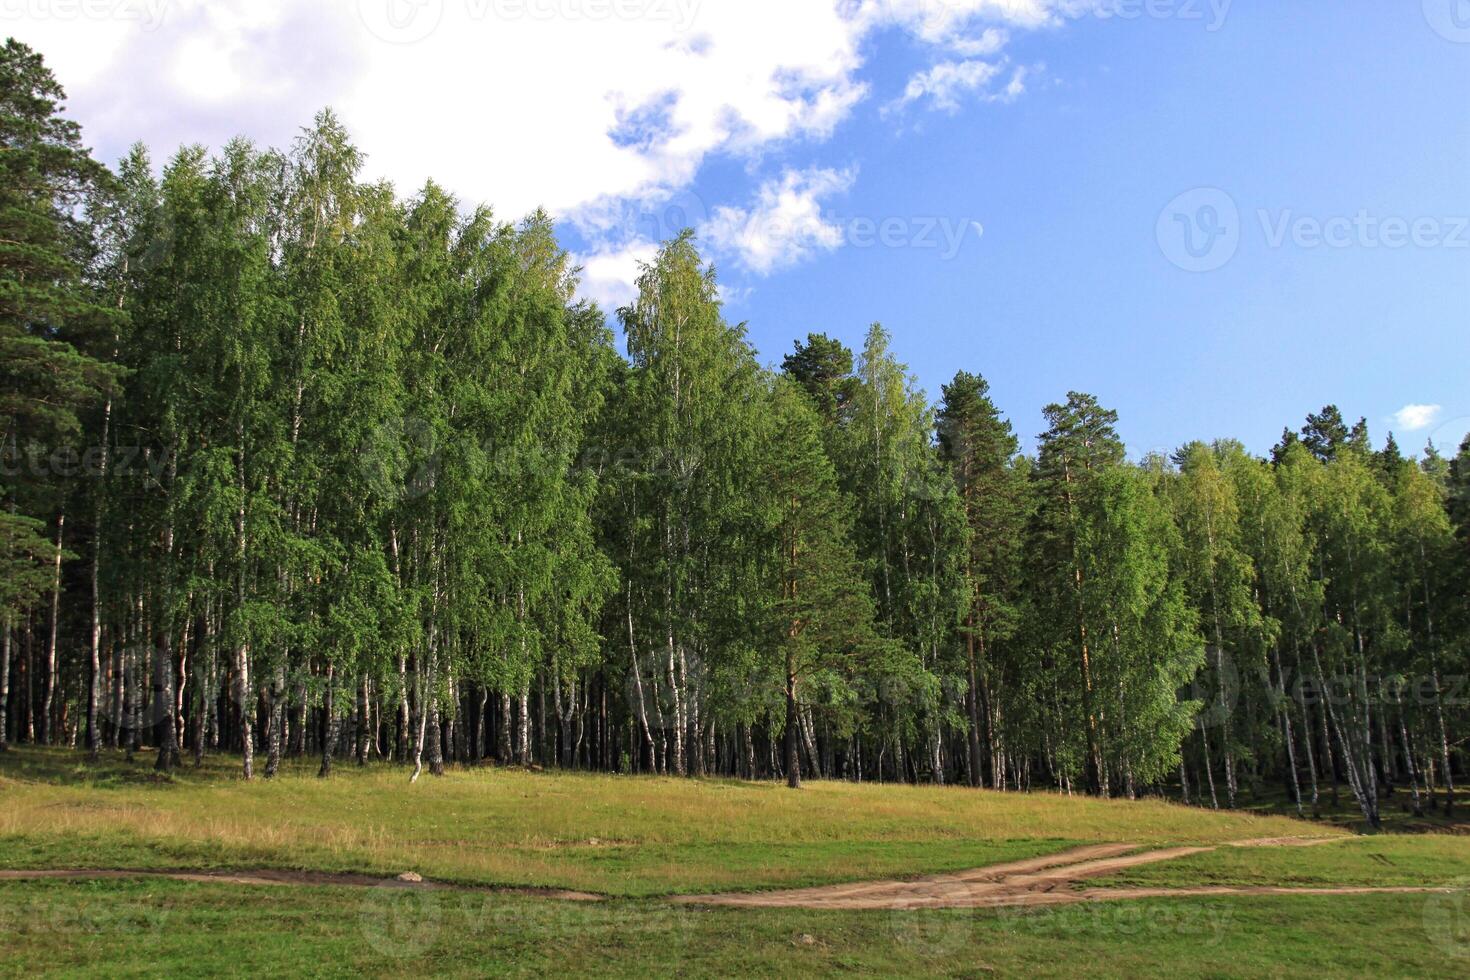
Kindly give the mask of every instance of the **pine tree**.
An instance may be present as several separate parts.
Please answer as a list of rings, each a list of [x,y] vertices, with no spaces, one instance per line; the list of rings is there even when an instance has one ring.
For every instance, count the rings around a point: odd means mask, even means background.
[[[786,710],[784,725],[784,762],[788,787],[801,787],[800,737],[800,704],[809,683],[826,674],[828,686],[853,675],[877,644],[872,631],[872,601],[848,536],[851,523],[845,500],[838,490],[835,473],[823,447],[819,414],[806,395],[792,383],[781,378],[774,383],[768,419],[768,452],[762,464],[763,486],[769,497],[768,518],[775,548],[779,597],[771,605],[774,646],[781,675]]]
[[[1038,508],[1036,517],[1038,605],[1049,640],[1057,650],[1067,649],[1074,674],[1062,674],[1070,681],[1062,689],[1073,700],[1076,726],[1063,733],[1072,740],[1080,736],[1084,747],[1080,759],[1088,792],[1106,793],[1102,722],[1093,664],[1100,641],[1087,615],[1090,584],[1087,574],[1083,523],[1089,508],[1094,506],[1099,478],[1123,461],[1123,447],[1115,432],[1117,413],[1101,407],[1092,395],[1072,392],[1066,404],[1052,404],[1043,411],[1050,428],[1039,437],[1039,457],[1035,475]]]
[[[1307,420],[1301,431],[1302,442],[1320,460],[1328,462],[1335,458],[1340,448],[1349,441],[1350,433],[1337,406],[1329,405],[1323,408],[1320,413],[1307,415]]]
[[[50,709],[56,677],[56,621],[60,611],[60,568],[72,554],[63,547],[67,500],[51,482],[48,461],[59,447],[72,447],[82,431],[80,413],[116,386],[120,374],[102,360],[119,313],[99,301],[83,277],[97,245],[83,209],[97,206],[110,189],[110,175],[82,146],[79,126],[62,115],[64,92],[38,53],[10,38],[0,50],[0,427],[0,455],[16,478],[0,487],[0,629],[5,633],[6,657],[0,668],[9,673],[9,633],[14,617],[51,593],[51,632],[46,707],[41,716],[42,738],[49,738]],[[5,744],[3,711],[0,707],[0,745]]]
[[[782,364],[783,372],[801,385],[828,426],[838,426],[847,419],[854,394],[854,353],[840,342],[823,334],[808,334],[806,340],[795,343],[793,353],[786,355]]]
[[[961,371],[943,390],[943,402],[936,417],[940,453],[950,466],[964,510],[970,538],[965,563],[969,599],[963,629],[966,659],[969,784],[984,785],[980,735],[983,715],[992,786],[999,786],[1003,746],[998,744],[1001,728],[996,717],[1007,693],[1001,689],[1004,671],[990,661],[994,648],[1017,630],[1022,536],[1027,515],[1025,476],[1013,465],[1020,443],[990,398],[988,383],[982,377]]]

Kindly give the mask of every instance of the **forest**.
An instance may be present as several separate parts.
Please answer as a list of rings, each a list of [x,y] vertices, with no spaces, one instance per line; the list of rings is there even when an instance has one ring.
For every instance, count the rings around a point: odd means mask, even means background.
[[[860,351],[814,331],[769,366],[723,312],[716,275],[689,232],[663,244],[613,318],[578,297],[578,271],[544,212],[511,222],[430,182],[411,195],[363,179],[364,158],[337,117],[324,110],[288,149],[186,146],[157,162],[141,144],[113,167],[92,158],[42,57],[13,39],[0,57],[0,741],[154,753],[160,770],[233,754],[245,778],[271,778],[288,757],[320,759],[320,771],[391,761],[408,780],[475,763],[687,776],[934,783],[1128,797],[1159,795],[1223,809],[1274,793],[1305,815],[1341,795],[1375,826],[1389,797],[1416,812],[1453,810],[1470,724],[1470,437],[1451,459],[1430,445],[1414,456],[1331,405],[1289,426],[1267,458],[1225,438],[1132,459],[1098,397],[1060,391],[1028,453],[976,364],[959,371],[932,401],[900,361],[901,340],[873,324]]]

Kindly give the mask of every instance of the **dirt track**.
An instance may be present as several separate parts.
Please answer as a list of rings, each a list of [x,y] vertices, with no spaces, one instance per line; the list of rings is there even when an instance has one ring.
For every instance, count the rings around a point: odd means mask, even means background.
[[[1132,867],[1212,851],[1213,847],[1178,847],[1141,852],[1131,844],[1086,846],[1046,857],[1008,863],[951,875],[769,892],[680,897],[680,903],[742,907],[795,907],[817,909],[928,909],[1036,906],[1165,897],[1236,895],[1277,895],[1453,892],[1451,888],[1437,887],[1336,887],[1332,888],[1234,887],[1216,886],[1189,888],[1075,888],[1079,883]],[[1255,847],[1310,846],[1343,838],[1277,838],[1239,842],[1232,846]]]
[[[1214,847],[1177,847],[1142,851],[1136,845],[1122,843],[1084,846],[1057,854],[1005,863],[969,871],[904,880],[887,880],[778,891],[675,897],[675,903],[735,907],[833,909],[930,909],[1041,906],[1151,898],[1245,895],[1341,895],[1455,892],[1450,887],[1340,887],[1314,888],[1205,886],[1173,888],[1078,888],[1080,883],[1133,867],[1212,851]],[[568,901],[600,901],[603,896],[570,890],[462,886],[424,880],[386,879],[361,874],[271,870],[227,871],[64,869],[56,870],[0,870],[0,880],[165,878],[178,881],[252,885],[380,887],[402,889],[454,889],[490,891]],[[1272,838],[1228,843],[1234,847],[1314,846],[1352,838]]]
[[[276,870],[222,871],[74,869],[53,870],[0,870],[0,881],[54,879],[79,880],[144,878],[164,878],[176,881],[249,885],[374,887],[416,890],[474,890],[523,895],[568,901],[601,901],[603,896],[570,890],[460,885],[423,880],[385,879],[363,874]]]

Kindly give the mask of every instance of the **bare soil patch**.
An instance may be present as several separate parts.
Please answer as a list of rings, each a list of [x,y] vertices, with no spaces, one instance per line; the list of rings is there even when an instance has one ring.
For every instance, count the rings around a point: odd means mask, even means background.
[[[1348,887],[1314,888],[1204,886],[1192,888],[1078,888],[1079,883],[1139,865],[1166,861],[1214,850],[1210,847],[1178,847],[1141,851],[1132,843],[1083,847],[1046,857],[1008,863],[956,874],[780,891],[680,897],[674,901],[692,904],[743,907],[794,907],[816,909],[933,909],[1035,906],[1164,897],[1239,895],[1350,895],[1384,893],[1447,893],[1455,890],[1447,887]],[[1264,847],[1309,846],[1341,838],[1270,838],[1241,842],[1233,846]]]
[[[1202,845],[1143,850],[1133,843],[1085,845],[1053,855],[1014,861],[958,873],[774,891],[675,897],[677,903],[728,907],[834,909],[940,909],[1038,906],[1153,898],[1259,895],[1347,895],[1413,893],[1453,893],[1456,889],[1443,886],[1403,887],[1318,887],[1234,886],[1090,888],[1078,887],[1084,882],[1140,865],[1166,861],[1215,850]],[[412,871],[390,879],[363,874],[271,869],[198,871],[70,868],[66,869],[0,870],[0,880],[163,878],[179,881],[264,886],[336,886],[423,890],[451,889],[524,895],[564,901],[600,902],[604,896],[571,890],[460,885],[423,879]],[[1226,847],[1282,847],[1313,846],[1351,838],[1280,837],[1233,842]]]

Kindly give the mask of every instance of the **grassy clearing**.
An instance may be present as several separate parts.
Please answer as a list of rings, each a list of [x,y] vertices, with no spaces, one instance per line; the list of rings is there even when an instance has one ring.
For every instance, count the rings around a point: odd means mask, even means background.
[[[886,876],[946,872],[1059,850],[1080,842],[1209,843],[1270,836],[1340,834],[1338,830],[1278,817],[1217,813],[1156,801],[1104,801],[1058,795],[975,792],[966,789],[816,782],[797,793],[773,784],[491,770],[453,771],[442,779],[425,777],[412,788],[399,767],[344,768],[330,780],[316,780],[313,766],[293,766],[274,781],[243,782],[234,775],[234,759],[220,758],[162,781],[154,778],[147,760],[109,756],[94,767],[63,751],[17,749],[0,758],[0,867],[277,867],[393,874],[409,869],[446,881],[571,888],[627,896],[799,886]]]
[[[401,769],[344,767],[331,781],[316,780],[313,765],[293,766],[272,782],[243,783],[226,757],[158,780],[144,758],[130,764],[118,755],[89,766],[70,752],[21,749],[0,757],[0,867],[295,868],[393,875],[408,868],[445,881],[577,888],[618,897],[589,905],[495,892],[247,886],[146,880],[0,882],[0,976],[51,973],[123,975],[283,973],[331,976],[372,973],[669,975],[1128,976],[1455,975],[1470,967],[1464,890],[1452,895],[1274,896],[1163,899],[1028,909],[929,911],[831,911],[693,907],[658,900],[664,894],[795,886],[959,870],[1094,842],[1217,844],[1258,838],[1344,835],[1329,823],[1194,809],[1157,801],[1128,802],[934,788],[813,782],[799,794],[774,785],[480,769],[409,785]],[[1461,885],[1470,875],[1470,837],[1404,835],[1342,841],[1309,848],[1231,848],[1138,869],[1088,885]]]
[[[1157,887],[1180,887],[1194,885],[1317,887],[1337,885],[1390,886],[1470,885],[1470,836],[1415,834],[1352,838],[1343,842],[1304,848],[1226,848],[1154,865],[1143,865],[1092,883],[1102,886],[1134,885]]]
[[[1444,976],[1470,965],[1470,937],[1455,931],[1454,908],[1444,896],[1280,897],[1141,902],[1020,911],[854,912],[685,908],[654,901],[628,899],[584,906],[502,895],[323,888],[250,888],[210,884],[111,881],[0,883],[0,929],[7,937],[0,975],[60,972],[117,976],[176,974],[363,976],[414,974],[658,976],[791,975],[1243,977],[1303,975]]]

